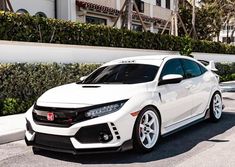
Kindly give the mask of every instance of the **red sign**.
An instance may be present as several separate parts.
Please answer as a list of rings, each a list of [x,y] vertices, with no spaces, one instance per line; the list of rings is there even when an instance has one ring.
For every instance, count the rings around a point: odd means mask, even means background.
[[[54,121],[54,113],[52,112],[48,112],[47,115],[47,120],[50,121]]]

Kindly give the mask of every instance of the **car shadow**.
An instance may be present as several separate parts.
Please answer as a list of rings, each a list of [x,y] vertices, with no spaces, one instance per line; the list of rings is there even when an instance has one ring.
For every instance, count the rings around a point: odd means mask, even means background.
[[[225,140],[211,139],[214,137],[225,132],[235,126],[235,113],[229,112],[224,112],[221,120],[217,123],[212,123],[208,121],[204,121],[200,123],[185,129],[177,133],[171,135],[160,140],[159,144],[152,152],[144,154],[139,154],[132,151],[125,152],[121,153],[95,154],[83,155],[76,155],[76,156],[68,154],[46,151],[40,152],[39,156],[43,156],[64,161],[72,162],[76,163],[85,164],[119,164],[140,163],[149,162],[159,160],[161,160],[179,155],[187,152],[201,142],[205,141],[212,142],[229,142],[229,140]]]

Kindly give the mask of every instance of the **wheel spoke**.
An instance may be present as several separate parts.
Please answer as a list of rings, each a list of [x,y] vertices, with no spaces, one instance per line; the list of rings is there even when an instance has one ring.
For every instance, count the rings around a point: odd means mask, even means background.
[[[152,142],[150,135],[148,134],[146,135],[148,143],[149,144],[151,144],[151,140]]]
[[[144,124],[140,124],[140,126],[138,126],[142,129],[146,126]]]
[[[147,124],[148,122],[149,117],[148,114],[143,115],[145,116],[144,119],[145,117],[144,121],[144,124]]]
[[[220,103],[215,104],[216,107],[219,107],[220,105]]]
[[[149,129],[149,133],[155,134],[155,130],[151,128]]]
[[[147,136],[143,133],[142,132],[141,141],[143,143],[146,137]]]
[[[154,122],[155,121],[153,117],[151,120],[151,121],[148,122],[148,125],[151,126]]]
[[[216,96],[214,99],[214,104],[218,103],[217,102]]]

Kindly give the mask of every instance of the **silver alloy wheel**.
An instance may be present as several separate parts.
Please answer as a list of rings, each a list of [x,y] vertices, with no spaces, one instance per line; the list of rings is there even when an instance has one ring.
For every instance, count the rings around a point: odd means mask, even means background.
[[[139,137],[142,144],[145,148],[151,148],[156,144],[159,134],[159,122],[158,118],[155,113],[155,112],[151,110],[147,110],[143,115],[141,118],[140,122],[139,131]]]
[[[221,117],[222,113],[222,107],[223,109],[222,104],[222,100],[220,95],[219,94],[215,94],[215,95],[213,99],[213,113],[216,119],[219,119]]]

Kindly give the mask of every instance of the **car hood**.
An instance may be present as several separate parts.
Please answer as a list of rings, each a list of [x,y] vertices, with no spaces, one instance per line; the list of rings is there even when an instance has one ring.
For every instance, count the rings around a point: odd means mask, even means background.
[[[87,85],[72,83],[73,84],[69,84],[53,88],[44,93],[37,101],[37,105],[40,106],[55,107],[72,108],[85,107],[93,105],[102,104],[116,101],[128,99],[137,94],[141,92],[146,91],[146,84],[120,84],[113,85],[113,84],[91,85]]]

